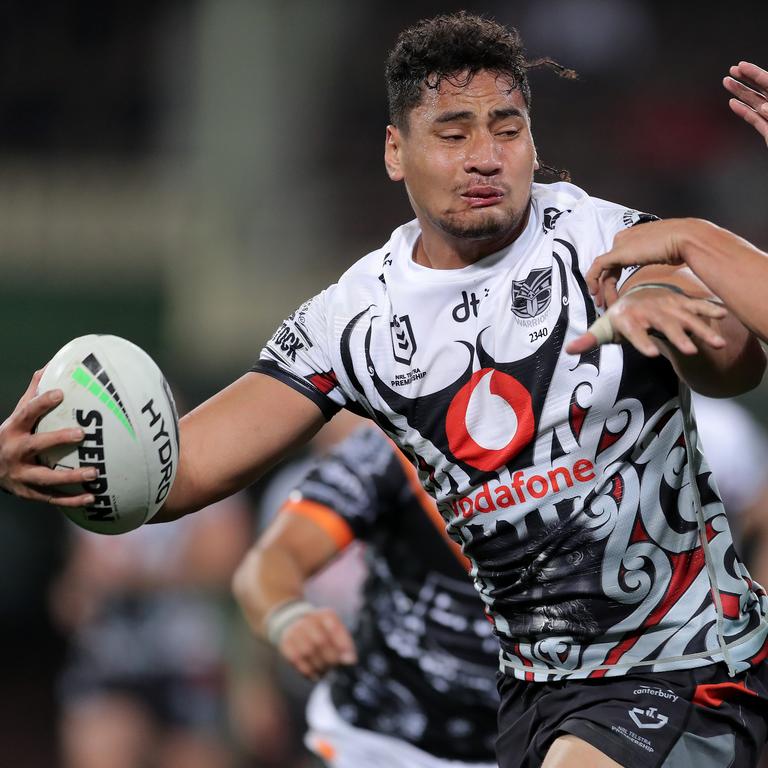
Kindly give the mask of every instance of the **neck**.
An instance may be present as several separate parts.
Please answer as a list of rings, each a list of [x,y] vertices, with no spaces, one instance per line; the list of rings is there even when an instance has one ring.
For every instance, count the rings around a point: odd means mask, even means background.
[[[471,265],[505,248],[515,241],[525,229],[530,215],[530,204],[518,224],[511,231],[494,238],[479,240],[473,240],[458,238],[422,224],[422,232],[416,243],[413,253],[413,259],[417,264],[434,269],[460,269]]]

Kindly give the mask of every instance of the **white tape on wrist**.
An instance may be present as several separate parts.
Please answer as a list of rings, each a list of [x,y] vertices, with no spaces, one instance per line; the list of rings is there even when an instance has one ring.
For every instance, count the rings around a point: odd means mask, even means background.
[[[315,606],[305,600],[297,599],[282,603],[270,611],[264,622],[266,636],[269,642],[274,646],[278,646],[282,636],[289,626],[307,614],[315,610]]]
[[[593,323],[587,330],[595,336],[599,344],[611,343],[615,341],[615,334],[610,319],[607,314],[604,314]]]

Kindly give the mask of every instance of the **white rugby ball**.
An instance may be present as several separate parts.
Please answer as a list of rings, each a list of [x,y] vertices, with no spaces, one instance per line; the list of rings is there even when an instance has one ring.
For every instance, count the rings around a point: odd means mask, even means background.
[[[117,534],[135,529],[153,517],[164,502],[174,481],[178,463],[178,417],[170,390],[160,369],[146,352],[131,342],[113,335],[87,335],[75,339],[64,346],[49,362],[40,381],[39,392],[60,388],[64,393],[63,401],[37,424],[37,433],[81,426],[86,435],[81,444],[63,446],[47,451],[39,457],[48,467],[65,469],[94,467],[99,471],[96,480],[82,484],[82,489],[95,495],[95,502],[86,508],[61,508],[72,521],[84,528],[98,533]],[[82,493],[80,485],[60,487],[64,492]]]

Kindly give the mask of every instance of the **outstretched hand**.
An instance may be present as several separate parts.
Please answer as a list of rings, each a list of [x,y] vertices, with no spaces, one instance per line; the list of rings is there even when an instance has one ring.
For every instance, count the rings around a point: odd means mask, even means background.
[[[733,112],[755,128],[768,145],[768,71],[750,62],[742,61],[737,65],[731,66],[729,71],[730,75],[724,78],[723,85],[734,96],[729,101],[729,105]]]
[[[95,468],[64,470],[55,470],[40,465],[36,459],[41,453],[55,446],[77,444],[84,439],[83,429],[64,429],[47,433],[34,434],[33,430],[37,422],[59,404],[64,396],[61,390],[51,390],[37,395],[38,387],[43,371],[39,370],[33,377],[28,388],[12,413],[0,426],[0,488],[23,498],[73,508],[92,504],[94,500],[93,494],[65,495],[56,486],[86,482],[95,479],[96,472]]]
[[[722,319],[728,312],[723,306],[704,299],[694,299],[666,288],[644,287],[618,299],[596,323],[582,335],[568,344],[565,351],[571,354],[580,354],[606,343],[630,342],[641,354],[653,358],[660,354],[663,342],[685,355],[695,355],[704,344],[717,350],[725,346],[725,340],[708,324],[707,319]]]
[[[310,612],[290,624],[281,635],[278,647],[282,655],[305,677],[316,680],[333,667],[342,664],[353,664],[358,662],[354,642],[348,630],[336,613],[330,609],[322,608]]]
[[[689,220],[670,219],[645,223],[622,231],[615,236],[611,250],[595,259],[585,276],[588,288],[598,306],[611,306],[618,298],[617,283],[625,267],[653,264],[683,265],[682,246]]]

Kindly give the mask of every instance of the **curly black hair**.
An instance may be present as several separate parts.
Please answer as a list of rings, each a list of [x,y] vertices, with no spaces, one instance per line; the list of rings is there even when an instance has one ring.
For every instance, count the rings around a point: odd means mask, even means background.
[[[388,57],[385,71],[389,105],[390,122],[407,133],[409,112],[421,102],[424,87],[436,91],[444,80],[455,81],[458,86],[467,85],[477,73],[483,70],[495,73],[508,81],[510,90],[519,89],[526,105],[530,110],[531,94],[527,73],[529,69],[541,66],[549,66],[566,79],[577,79],[575,72],[546,57],[527,61],[520,35],[515,28],[508,28],[491,19],[461,11],[450,15],[442,15],[420,21],[400,34]],[[542,170],[569,180],[568,173],[543,165]]]
[[[511,88],[519,88],[528,107],[531,96],[526,70],[527,63],[521,39],[516,29],[504,27],[493,20],[463,12],[439,16],[421,21],[401,33],[388,57],[386,68],[386,76],[391,123],[406,130],[408,113],[422,100],[422,88],[437,89],[444,80],[462,74],[468,83],[480,70],[492,71],[508,79]]]

